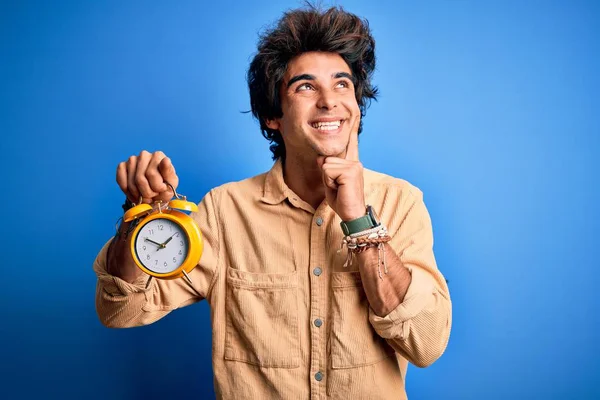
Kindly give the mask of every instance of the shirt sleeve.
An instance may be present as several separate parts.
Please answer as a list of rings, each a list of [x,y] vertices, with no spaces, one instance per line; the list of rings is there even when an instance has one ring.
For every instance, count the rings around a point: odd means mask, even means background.
[[[199,204],[199,210],[191,215],[200,228],[203,240],[203,251],[200,262],[189,274],[193,285],[181,278],[170,280],[156,279],[144,274],[132,284],[120,278],[109,274],[106,267],[108,249],[113,238],[105,244],[98,254],[93,264],[93,270],[97,276],[96,295],[96,310],[100,320],[106,327],[121,328],[132,327],[150,324],[160,319],[173,310],[192,304],[206,298],[210,301],[211,290],[218,273],[218,265],[220,246],[219,239],[220,233],[214,205],[213,191],[210,191]]]
[[[380,317],[370,308],[369,313],[369,320],[378,334],[387,340],[395,350],[416,366],[423,367],[430,365],[442,355],[448,343],[452,319],[450,295],[445,279],[437,267],[433,251],[433,236],[430,216],[422,199],[422,194],[415,195],[411,193],[408,203],[404,209],[408,209],[392,236],[390,245],[397,253],[404,266],[410,271],[412,279],[402,302],[386,316]]]

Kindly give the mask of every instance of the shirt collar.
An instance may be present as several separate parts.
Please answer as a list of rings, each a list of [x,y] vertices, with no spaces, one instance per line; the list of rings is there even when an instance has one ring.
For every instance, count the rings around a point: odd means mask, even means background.
[[[288,197],[289,189],[285,183],[283,176],[283,167],[281,158],[278,158],[269,172],[266,175],[264,184],[262,201],[268,204],[279,204]]]

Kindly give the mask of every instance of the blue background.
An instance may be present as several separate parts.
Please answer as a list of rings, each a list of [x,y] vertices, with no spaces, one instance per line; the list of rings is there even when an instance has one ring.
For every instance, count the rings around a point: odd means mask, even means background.
[[[598,180],[600,140],[599,105],[600,37],[598,1],[557,1],[438,2],[346,1],[338,3],[369,20],[377,42],[378,67],[374,78],[382,94],[368,111],[360,144],[361,158],[365,166],[406,179],[422,189],[434,223],[435,249],[439,266],[450,282],[455,318],[447,353],[429,369],[408,368],[407,388],[410,399],[588,399],[600,396],[597,328],[600,318],[597,290],[600,284],[598,234],[600,216]],[[0,7],[0,120],[3,198],[0,309],[0,398],[126,399],[192,396],[213,398],[209,309],[205,302],[177,311],[152,326],[114,331],[100,325],[94,310],[95,277],[91,267],[96,254],[112,234],[123,198],[115,181],[115,166],[132,154],[161,149],[173,159],[181,179],[180,191],[196,202],[213,186],[261,173],[271,167],[270,151],[250,114],[245,75],[260,30],[300,1],[206,2],[193,1],[163,2],[100,1],[62,2],[3,1]]]

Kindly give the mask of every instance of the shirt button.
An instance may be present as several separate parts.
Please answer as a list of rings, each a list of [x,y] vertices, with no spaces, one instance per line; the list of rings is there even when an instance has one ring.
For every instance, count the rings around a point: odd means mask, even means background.
[[[313,271],[314,275],[319,276],[321,275],[322,271],[320,267],[316,267]]]
[[[321,226],[323,223],[323,219],[320,217],[319,216],[316,220],[316,224],[319,226]]]
[[[322,325],[322,320],[318,318],[314,321],[314,325],[317,327],[321,327]]]
[[[322,381],[323,377],[323,375],[320,371],[315,374],[315,379],[318,381]]]

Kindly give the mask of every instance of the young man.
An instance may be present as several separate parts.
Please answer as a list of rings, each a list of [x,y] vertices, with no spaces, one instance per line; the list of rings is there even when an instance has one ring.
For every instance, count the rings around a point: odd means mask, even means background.
[[[108,327],[127,327],[151,324],[176,309],[207,298],[212,310],[214,384],[218,399],[405,399],[404,381],[408,361],[423,368],[434,362],[445,351],[451,327],[451,304],[448,289],[434,259],[431,222],[419,189],[405,181],[365,169],[359,161],[358,138],[368,101],[377,95],[370,81],[375,66],[374,41],[365,22],[337,7],[324,12],[312,9],[289,12],[261,39],[248,73],[253,114],[259,119],[263,135],[271,141],[275,164],[269,172],[210,190],[193,215],[204,236],[204,252],[200,263],[190,274],[193,281],[148,279],[135,265],[128,250],[127,224],[122,224],[119,234],[103,248],[93,266],[98,276],[97,309],[101,321]],[[164,182],[177,186],[178,179],[170,159],[160,152],[143,152],[118,165],[117,182],[130,201],[168,201],[173,194]]]

